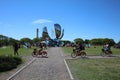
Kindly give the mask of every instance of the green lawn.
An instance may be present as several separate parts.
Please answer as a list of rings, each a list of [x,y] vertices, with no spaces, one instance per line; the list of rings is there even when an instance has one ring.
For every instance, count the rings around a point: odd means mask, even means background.
[[[120,58],[113,58],[111,59],[83,59],[71,60],[67,60],[67,62],[70,68],[75,79],[76,80],[119,80],[120,78]]]
[[[120,78],[120,58],[108,58],[104,59],[76,59],[66,60],[68,64],[68,65],[70,68],[74,78],[76,79],[74,80],[119,80]],[[90,48],[86,48],[87,55],[100,55],[101,50],[102,46],[96,46],[96,48],[93,47],[93,46]],[[71,55],[72,49],[71,47],[64,47],[63,49],[65,54],[69,56]],[[120,55],[120,49],[111,48],[111,49],[113,53],[113,55],[115,54]]]
[[[0,48],[0,56],[3,55],[14,55],[13,47],[11,46],[7,46],[9,47]],[[33,48],[20,48],[18,51],[19,55],[22,55],[20,56],[25,55],[31,55],[31,54],[33,50]]]
[[[89,48],[85,48],[85,50],[87,53],[87,55],[100,55],[102,47],[103,46],[95,46],[97,47],[92,46]],[[71,55],[72,51],[73,48],[71,47],[64,47],[63,49],[67,55]],[[120,49],[117,49],[112,47],[111,49],[113,53],[113,56],[115,54],[116,55],[120,55]]]
[[[33,48],[21,48],[18,50],[19,56],[14,56],[14,51],[12,46],[6,46],[8,47],[4,47],[0,48],[0,57],[1,61],[0,66],[0,72],[4,71],[2,72],[10,70],[17,67],[19,64],[24,63],[25,63],[27,59],[26,58],[26,56],[31,56],[31,54],[33,50]],[[23,57],[24,55],[25,57]],[[22,56],[22,60],[21,58]]]

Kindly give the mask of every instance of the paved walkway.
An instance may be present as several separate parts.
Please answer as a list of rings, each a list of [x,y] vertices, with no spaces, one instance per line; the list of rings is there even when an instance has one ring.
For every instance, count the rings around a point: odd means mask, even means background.
[[[64,57],[62,56],[63,54],[61,49],[57,47],[53,48],[49,48],[48,51],[48,58],[36,58],[36,60],[30,65],[23,70],[15,76],[12,80],[70,80],[70,76],[69,75],[66,67],[64,61]]]

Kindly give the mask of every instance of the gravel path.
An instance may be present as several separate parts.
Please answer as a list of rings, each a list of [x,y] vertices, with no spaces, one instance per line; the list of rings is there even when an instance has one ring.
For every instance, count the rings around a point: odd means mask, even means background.
[[[48,58],[36,58],[36,60],[30,65],[14,77],[12,80],[70,80],[70,76],[69,75],[66,67],[64,62],[64,58],[62,52],[62,50],[60,48],[56,47],[54,48],[49,48],[48,53]]]

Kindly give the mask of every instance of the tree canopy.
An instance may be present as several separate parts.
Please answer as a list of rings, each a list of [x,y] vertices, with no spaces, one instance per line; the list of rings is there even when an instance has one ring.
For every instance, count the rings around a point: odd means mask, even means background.
[[[90,43],[94,45],[102,45],[107,43],[111,45],[112,47],[115,43],[116,42],[112,39],[106,38],[97,38],[90,40]]]
[[[29,39],[31,38],[23,38],[19,40],[17,40],[13,38],[8,37],[3,35],[0,35],[0,46],[7,45],[11,45],[15,42],[20,42],[18,43],[24,44],[24,42],[29,42],[30,44],[37,43],[41,42],[42,40],[41,36],[40,38]],[[90,40],[88,39],[83,40],[82,38],[75,38],[74,41],[74,43],[78,43],[78,44],[82,43],[89,44],[89,43],[93,45],[102,45],[107,43],[111,45],[112,47],[115,43],[114,39],[104,38],[95,38]],[[73,43],[71,41],[67,40],[60,40],[63,42],[67,44],[68,43]],[[120,41],[116,44],[119,44],[120,46]]]
[[[73,40],[75,41],[74,42],[77,44],[84,43],[84,40],[81,38],[77,38]]]

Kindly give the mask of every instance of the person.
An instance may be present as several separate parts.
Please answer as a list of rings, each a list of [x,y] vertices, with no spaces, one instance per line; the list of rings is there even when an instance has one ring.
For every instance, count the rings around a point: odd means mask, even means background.
[[[82,50],[82,45],[81,44],[77,44],[77,50],[80,51]]]
[[[44,50],[47,50],[47,46],[48,45],[44,44]]]
[[[107,51],[111,51],[111,47],[108,43],[107,46]]]
[[[39,47],[42,51],[43,49],[43,45],[44,44],[40,43]]]
[[[74,48],[75,49],[79,51],[85,50],[85,48],[83,44],[76,44]]]
[[[33,51],[33,55],[36,55],[37,53],[37,49],[34,49]]]
[[[19,55],[18,52],[19,47],[17,43],[15,42],[13,45],[14,51],[14,55]]]
[[[107,44],[103,45],[103,49],[106,51],[111,51],[111,49],[110,45],[106,43]]]

